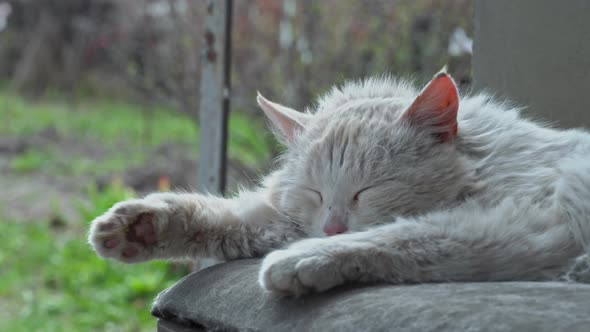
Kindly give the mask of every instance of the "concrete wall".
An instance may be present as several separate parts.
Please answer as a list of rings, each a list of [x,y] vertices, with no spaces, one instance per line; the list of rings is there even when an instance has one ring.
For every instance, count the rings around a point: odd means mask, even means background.
[[[522,105],[528,105],[528,114],[548,120],[562,127],[590,127],[590,0],[475,0],[475,26],[473,70],[475,89],[487,88]]]

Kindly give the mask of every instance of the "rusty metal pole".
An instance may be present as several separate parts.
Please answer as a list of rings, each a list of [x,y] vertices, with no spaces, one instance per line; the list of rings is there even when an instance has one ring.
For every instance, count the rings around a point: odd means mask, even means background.
[[[207,4],[204,35],[201,59],[201,71],[199,117],[200,128],[199,161],[197,175],[198,191],[207,192],[218,195],[223,195],[226,183],[227,139],[227,131],[230,101],[231,32],[232,14],[232,0],[208,0]],[[192,270],[196,271],[218,263],[215,259],[200,259],[192,266]]]
[[[200,127],[199,164],[197,176],[199,191],[207,191],[213,194],[222,194],[225,188],[226,174],[227,129],[229,111],[230,93],[231,36],[232,0],[208,0],[207,4],[201,66],[200,98],[199,111]]]

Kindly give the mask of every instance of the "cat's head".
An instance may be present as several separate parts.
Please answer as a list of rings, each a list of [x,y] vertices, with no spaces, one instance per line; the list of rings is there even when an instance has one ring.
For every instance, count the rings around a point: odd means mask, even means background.
[[[455,84],[449,75],[440,72],[420,93],[403,83],[385,79],[353,83],[341,89],[335,89],[320,101],[315,111],[303,113],[269,101],[259,94],[258,103],[272,123],[278,138],[287,146],[278,187],[278,204],[285,214],[304,225],[310,235],[323,236],[364,229],[372,225],[395,221],[395,216],[420,214],[456,202],[468,185],[468,174],[455,147],[458,130],[457,121],[459,98]]]

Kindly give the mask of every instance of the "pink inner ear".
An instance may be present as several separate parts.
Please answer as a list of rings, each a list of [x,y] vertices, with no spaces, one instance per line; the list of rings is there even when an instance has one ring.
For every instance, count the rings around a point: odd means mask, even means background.
[[[417,98],[413,102],[404,115],[404,117],[413,121],[421,122],[426,125],[436,128],[435,132],[439,135],[442,141],[449,141],[454,139],[457,135],[458,128],[457,121],[457,116],[459,100],[456,86],[451,77],[445,73],[440,73],[431,80]]]
[[[291,143],[293,141],[294,135],[297,130],[302,130],[307,116],[303,114],[284,106],[270,101],[265,98],[258,92],[257,101],[259,105],[263,110],[267,116],[275,126],[281,132],[287,143]]]

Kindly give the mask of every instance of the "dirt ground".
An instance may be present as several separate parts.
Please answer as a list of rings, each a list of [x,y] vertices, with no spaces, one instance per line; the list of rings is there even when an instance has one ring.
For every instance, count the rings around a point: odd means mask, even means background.
[[[163,176],[169,178],[171,189],[189,190],[196,187],[197,160],[187,152],[188,147],[180,145],[168,144],[146,151],[148,155],[144,164],[126,169],[120,172],[93,176],[83,175],[71,176],[55,175],[45,169],[39,169],[24,173],[14,171],[9,164],[11,160],[31,149],[50,145],[53,149],[57,149],[66,163],[68,158],[85,158],[91,160],[97,160],[108,157],[109,148],[87,142],[63,139],[57,136],[53,130],[49,129],[36,135],[27,137],[0,137],[0,217],[14,220],[33,221],[53,216],[58,213],[65,218],[76,218],[76,206],[84,201],[84,192],[90,182],[94,182],[100,188],[106,185],[115,177],[120,178],[124,184],[135,190],[140,195],[156,190],[158,181]],[[254,175],[253,171],[239,165],[231,160],[228,171],[228,191],[236,190],[238,184],[243,185],[252,184]]]

